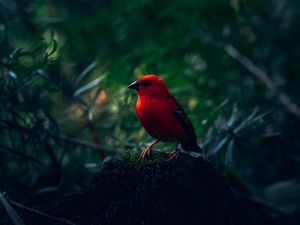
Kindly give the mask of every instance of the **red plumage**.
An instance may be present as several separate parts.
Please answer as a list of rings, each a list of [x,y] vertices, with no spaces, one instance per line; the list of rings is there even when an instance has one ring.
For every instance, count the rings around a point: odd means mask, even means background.
[[[150,153],[152,147],[159,141],[173,142],[174,141],[181,143],[183,149],[187,151],[193,151],[200,152],[201,148],[197,144],[195,131],[189,118],[175,98],[170,94],[167,87],[161,78],[155,75],[145,75],[129,86],[129,88],[137,90],[138,98],[136,105],[136,114],[145,129],[156,141],[149,145],[146,150],[144,150],[141,156],[144,157]],[[178,158],[179,152],[177,147],[176,151],[170,156]]]

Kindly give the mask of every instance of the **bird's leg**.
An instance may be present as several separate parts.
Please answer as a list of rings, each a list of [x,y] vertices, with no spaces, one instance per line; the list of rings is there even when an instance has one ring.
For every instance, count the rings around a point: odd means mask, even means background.
[[[178,146],[179,145],[179,141],[177,141],[176,148],[174,152],[170,153],[169,158],[169,160],[175,159],[179,159],[178,158],[180,154],[180,150]]]
[[[149,155],[151,150],[153,146],[159,142],[159,140],[156,140],[152,142],[141,154],[141,158],[144,158]]]
[[[204,148],[202,148],[202,156],[205,161],[208,161],[208,155]]]

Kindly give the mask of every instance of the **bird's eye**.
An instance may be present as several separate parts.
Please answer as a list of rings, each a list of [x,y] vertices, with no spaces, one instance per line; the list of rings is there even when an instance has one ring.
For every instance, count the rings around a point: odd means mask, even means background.
[[[142,81],[140,84],[141,87],[145,87],[150,85],[151,84],[147,81]]]

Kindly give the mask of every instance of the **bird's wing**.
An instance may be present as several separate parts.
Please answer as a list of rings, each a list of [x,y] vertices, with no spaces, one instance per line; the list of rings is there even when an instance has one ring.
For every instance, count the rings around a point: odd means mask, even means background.
[[[188,135],[189,137],[189,139],[196,140],[196,136],[194,128],[190,120],[187,115],[183,109],[177,101],[171,94],[169,97],[168,95],[168,100],[170,103],[172,108],[172,112],[174,116],[180,123]]]

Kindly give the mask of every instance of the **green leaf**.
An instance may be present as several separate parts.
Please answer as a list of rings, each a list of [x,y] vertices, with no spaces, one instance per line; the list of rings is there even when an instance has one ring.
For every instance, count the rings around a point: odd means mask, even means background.
[[[280,208],[284,211],[288,213],[293,213],[299,210],[300,210],[300,179],[295,179],[297,180],[290,180],[280,181],[268,186],[264,189],[264,198],[269,202],[274,205],[275,205]]]
[[[232,113],[230,117],[227,122],[227,127],[229,127],[229,128],[233,126],[237,119],[238,109],[237,110],[237,106],[238,105],[234,104]]]
[[[17,213],[6,199],[4,195],[5,195],[5,193],[1,193],[0,191],[0,201],[4,207],[7,213],[12,221],[14,225],[25,225],[24,223]]]
[[[258,111],[257,107],[256,109],[255,107],[254,109],[250,115],[244,120],[241,122],[239,126],[238,126],[234,129],[234,133],[240,132],[239,131],[247,126],[256,115]]]
[[[82,79],[92,70],[97,66],[98,62],[96,61],[93,62],[84,69],[79,75],[75,81],[75,85],[79,84]]]
[[[17,77],[16,73],[10,70],[9,72],[8,70],[8,73],[12,78],[17,79]]]
[[[106,75],[103,75],[99,77],[90,82],[77,90],[75,92],[73,95],[74,98],[75,96],[75,98],[87,91],[96,86],[104,79],[105,79]]]
[[[230,141],[227,147],[226,156],[226,160],[225,162],[227,166],[228,166],[232,165],[233,159],[233,151],[234,145],[234,141],[233,139],[231,140]]]
[[[218,153],[219,150],[226,144],[229,139],[228,137],[224,137],[221,141],[219,141],[217,145],[215,146],[217,147],[215,147],[209,151],[208,156],[214,155],[214,154]]]

